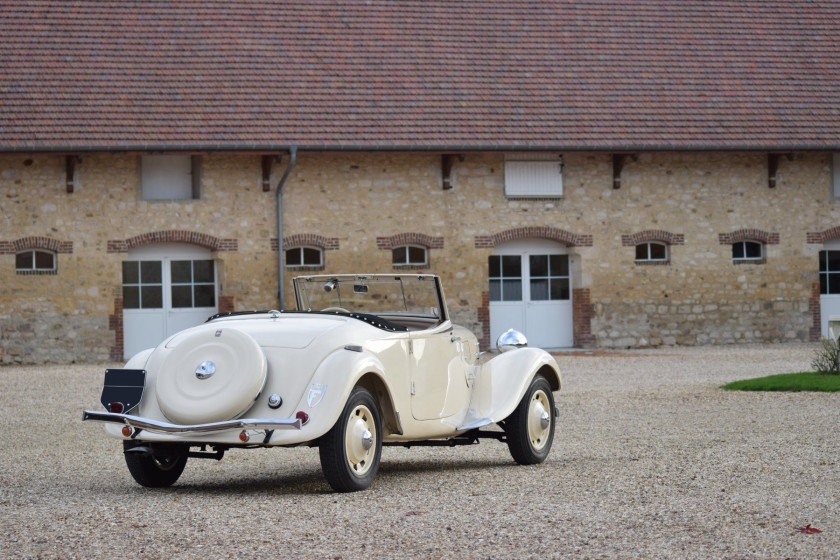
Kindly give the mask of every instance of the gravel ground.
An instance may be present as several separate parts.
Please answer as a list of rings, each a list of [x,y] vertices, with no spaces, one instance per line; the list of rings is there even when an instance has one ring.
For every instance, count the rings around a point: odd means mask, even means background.
[[[146,558],[527,558],[840,558],[840,442],[840,394],[736,394],[715,388],[729,380],[808,369],[814,345],[737,346],[622,352],[569,353],[557,356],[564,375],[560,421],[549,461],[531,468],[514,465],[504,444],[492,441],[460,448],[385,448],[378,478],[369,491],[346,495],[333,494],[322,477],[316,449],[232,451],[220,462],[192,459],[178,483],[168,490],[148,490],[135,484],[126,470],[118,441],[105,437],[100,426],[80,422],[82,408],[96,407],[104,365],[0,367],[0,517],[0,556],[59,558],[127,557]],[[795,531],[807,523],[824,531],[818,535]]]

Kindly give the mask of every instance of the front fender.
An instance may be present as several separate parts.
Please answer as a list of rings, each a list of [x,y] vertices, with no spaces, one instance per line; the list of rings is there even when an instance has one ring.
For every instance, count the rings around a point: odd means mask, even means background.
[[[384,380],[385,370],[381,360],[369,352],[356,352],[340,348],[325,358],[317,368],[295,409],[309,414],[309,423],[304,429],[315,439],[329,431],[338,419],[351,392],[361,377],[369,373],[375,374]],[[311,393],[317,394],[321,389],[323,393],[319,400],[314,399],[311,406],[308,398]],[[388,385],[383,382],[391,397]]]
[[[561,386],[561,376],[556,362],[550,354],[540,348],[521,348],[501,354],[481,365],[476,375],[472,414],[479,418],[486,418],[494,422],[502,421],[511,414],[525,394],[534,376],[539,372],[546,377],[553,390],[558,391]]]

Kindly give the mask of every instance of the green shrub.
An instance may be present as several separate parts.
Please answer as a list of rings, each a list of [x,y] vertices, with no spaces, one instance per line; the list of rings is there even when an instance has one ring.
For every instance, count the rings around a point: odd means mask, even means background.
[[[811,363],[812,370],[824,375],[840,375],[840,345],[837,340],[824,337],[821,340],[821,346],[816,350],[816,354]]]

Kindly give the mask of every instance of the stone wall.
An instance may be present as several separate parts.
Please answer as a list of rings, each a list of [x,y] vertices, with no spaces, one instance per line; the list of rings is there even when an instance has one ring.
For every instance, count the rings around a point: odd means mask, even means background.
[[[471,154],[453,164],[451,189],[443,189],[439,154],[302,153],[283,190],[284,239],[324,240],[324,273],[393,271],[388,239],[428,240],[430,262],[426,271],[442,275],[452,317],[487,339],[487,259],[503,232],[562,232],[553,237],[568,245],[574,264],[576,344],[619,347],[795,340],[807,341],[814,336],[813,284],[817,281],[817,253],[822,247],[807,235],[840,226],[840,212],[830,194],[830,155],[813,153],[780,159],[777,187],[768,188],[766,153],[645,153],[625,159],[619,190],[613,187],[611,154],[571,153],[564,155],[564,197],[559,200],[511,200],[504,197],[504,155],[491,153]],[[213,249],[220,276],[219,295],[226,309],[263,309],[277,306],[277,233],[274,186],[285,168],[285,161],[273,164],[270,192],[263,192],[260,155],[207,154],[202,157],[201,199],[185,201],[143,201],[139,194],[139,155],[85,155],[77,165],[74,192],[66,193],[64,157],[12,155],[0,159],[0,363],[96,361],[117,357],[119,346],[121,263],[125,256],[118,243],[158,232],[184,232],[222,241]],[[14,271],[14,241],[29,237],[48,238],[73,249],[58,254],[58,271],[51,275],[19,275]],[[733,233],[750,230],[767,233],[766,258],[760,264],[734,264],[730,256]],[[671,243],[669,264],[654,266],[637,265],[632,242],[648,232],[664,232]],[[292,289],[287,281],[286,300],[293,307]],[[287,278],[310,271],[289,270]]]

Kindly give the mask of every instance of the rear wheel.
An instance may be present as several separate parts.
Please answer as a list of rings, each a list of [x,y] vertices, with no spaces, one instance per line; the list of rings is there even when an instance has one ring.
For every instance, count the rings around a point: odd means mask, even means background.
[[[371,485],[378,470],[382,445],[382,425],[378,404],[370,392],[361,387],[356,387],[352,392],[338,420],[331,430],[320,439],[319,452],[322,469],[329,484],[336,492],[350,492],[366,489]]]
[[[538,464],[544,461],[548,455],[552,444],[555,425],[553,396],[549,382],[541,375],[537,375],[532,381],[528,389],[515,410],[504,422],[507,442],[511,455],[517,463],[524,465]]]
[[[179,447],[168,447],[164,449],[155,450],[155,453],[144,453],[132,452],[128,450],[138,446],[137,442],[124,441],[124,456],[129,471],[136,482],[145,487],[158,488],[170,486],[176,482],[184,470],[187,460],[187,449]]]

